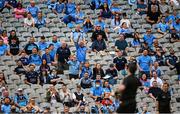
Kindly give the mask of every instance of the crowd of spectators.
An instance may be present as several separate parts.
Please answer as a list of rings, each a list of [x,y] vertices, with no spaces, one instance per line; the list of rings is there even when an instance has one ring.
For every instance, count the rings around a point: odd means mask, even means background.
[[[16,19],[23,20],[23,24],[24,28],[31,28],[35,27],[39,29],[45,27],[52,22],[41,10],[37,4],[45,4],[59,19],[60,23],[65,23],[67,28],[76,28],[69,33],[69,42],[65,42],[68,40],[60,40],[58,36],[54,34],[49,42],[45,36],[38,37],[38,41],[33,37],[29,37],[26,42],[26,44],[22,44],[16,30],[7,31],[6,29],[0,27],[0,59],[5,56],[13,57],[18,55],[19,59],[15,61],[17,64],[14,70],[14,74],[24,77],[23,83],[31,86],[35,84],[43,86],[47,84],[51,84],[46,92],[46,102],[53,104],[62,103],[64,107],[63,113],[69,112],[71,107],[77,108],[74,112],[81,113],[112,113],[116,111],[120,104],[120,93],[113,89],[122,79],[128,75],[128,64],[133,62],[138,65],[138,70],[136,74],[142,85],[143,92],[151,97],[154,101],[158,101],[159,107],[168,106],[171,99],[172,91],[170,84],[163,80],[164,73],[161,69],[161,66],[167,66],[171,70],[176,69],[178,77],[177,79],[180,83],[180,59],[176,54],[174,47],[168,49],[163,47],[159,40],[165,39],[166,36],[169,35],[169,43],[175,43],[180,42],[180,13],[173,8],[178,4],[176,0],[167,1],[165,0],[137,0],[135,14],[139,16],[145,16],[145,21],[151,27],[146,29],[144,34],[137,32],[130,19],[134,17],[129,17],[128,13],[124,11],[118,3],[118,1],[108,0],[93,0],[86,4],[93,11],[101,10],[99,11],[96,21],[90,18],[92,17],[82,10],[81,5],[72,0],[41,0],[37,2],[30,0],[28,7],[24,7],[23,0],[0,0],[0,14],[4,9],[13,10],[12,14]],[[28,96],[22,88],[17,89],[15,93],[9,93],[8,85],[6,81],[7,78],[2,71],[0,75],[1,111],[3,113],[18,112],[25,112],[36,113],[40,112],[49,113],[51,107],[47,107],[43,109],[38,105],[35,99]],[[110,64],[105,67],[99,62],[95,63],[95,66],[92,66],[91,61],[86,57],[91,53],[103,55],[110,52],[110,40],[112,36],[110,33],[117,33],[118,37],[114,41],[112,47],[115,57],[112,59]],[[61,75],[65,75],[65,71],[68,71],[67,79],[72,81],[77,80],[79,81],[75,90],[71,92]],[[88,103],[85,96],[87,96],[82,90],[90,90],[89,96],[94,104],[94,106],[88,107]],[[135,49],[138,55],[129,55],[131,49]],[[59,92],[55,87],[56,85],[63,85]],[[159,111],[169,111],[170,109],[159,108]],[[75,49],[75,52],[71,50],[72,45]],[[111,20],[109,24],[106,24],[107,20]],[[90,32],[92,35],[87,37]],[[153,34],[155,30],[157,34]]]

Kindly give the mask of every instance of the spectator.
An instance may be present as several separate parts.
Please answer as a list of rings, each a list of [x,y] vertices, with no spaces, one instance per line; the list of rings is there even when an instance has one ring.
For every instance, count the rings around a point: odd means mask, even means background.
[[[167,33],[169,29],[169,25],[166,23],[165,22],[165,17],[163,17],[162,16],[161,21],[162,22],[158,23],[158,28],[157,32],[158,32],[164,35],[167,34]]]
[[[97,98],[102,96],[104,92],[103,89],[104,88],[100,85],[100,81],[98,79],[95,84],[95,87],[91,87],[90,90],[90,97],[94,98],[92,99],[97,99]]]
[[[17,91],[16,95],[14,96],[14,100],[15,106],[19,108],[20,110],[23,106],[24,108],[28,103],[29,99],[28,101],[28,97],[24,92],[22,88],[19,88]]]
[[[147,13],[147,5],[146,5],[144,0],[138,0],[137,3],[137,12],[139,15],[143,15]]]
[[[79,42],[75,43],[76,51],[76,57],[77,59],[81,64],[85,62],[86,60],[86,53],[88,50],[86,46],[84,45],[86,44],[85,41],[79,41],[81,42],[77,41]]]
[[[172,23],[173,28],[172,29],[174,28],[176,31],[179,37],[180,35],[180,26],[179,28],[180,24],[180,17],[177,19],[176,20],[174,23]]]
[[[104,81],[103,87],[104,91],[103,89],[105,95],[106,93],[110,95],[109,96],[113,95],[114,94],[112,89],[111,84],[110,86],[108,80]]]
[[[152,67],[152,72],[155,71],[157,73],[158,77],[161,77],[161,73],[162,75],[161,70],[159,66],[159,63],[156,61],[155,61]]]
[[[27,55],[33,54],[32,53],[33,48],[37,48],[36,49],[38,52],[38,47],[35,43],[35,39],[32,37],[31,37],[28,43],[29,44],[26,44],[24,49]]]
[[[53,44],[54,46],[54,50],[57,51],[57,50],[61,45],[62,44],[58,41],[58,37],[55,35],[53,35],[52,40],[53,41],[49,44]]]
[[[31,13],[31,14],[33,18],[37,18],[38,14],[39,10],[40,11],[39,7],[35,6],[35,1],[33,0],[30,1],[30,6],[27,7],[26,11],[30,13]]]
[[[158,12],[156,6],[153,5],[151,11],[147,14],[146,21],[150,24],[152,25],[160,22],[160,15],[161,17],[159,10]]]
[[[28,17],[24,18],[24,26],[27,27],[35,27],[35,21],[30,12],[28,14],[27,12],[27,16]]]
[[[129,29],[131,27],[131,23],[129,19],[127,18],[127,14],[125,13],[122,14],[123,17],[120,22],[120,25],[121,27],[123,22],[124,24],[124,21]]]
[[[74,113],[70,112],[70,111],[69,107],[70,109],[69,103],[64,103],[64,107],[62,112],[60,113],[63,114],[67,114],[65,113],[72,114]]]
[[[6,6],[10,6],[6,0],[2,0],[0,3],[0,12],[4,11],[3,10]]]
[[[116,56],[113,60],[113,64],[114,62],[115,66],[119,73],[119,75],[124,74],[122,73],[126,70],[125,69],[127,62],[126,58],[123,57],[123,52],[121,51],[117,51],[117,58]]]
[[[95,26],[99,26],[100,25],[101,26],[101,30],[105,30],[106,25],[102,18],[101,14],[99,17],[98,15],[98,19],[99,20],[95,21]]]
[[[52,56],[52,58],[55,58],[56,56],[56,51],[54,45],[55,44],[49,44],[49,47],[48,48],[50,56]]]
[[[50,86],[46,94],[46,98],[47,102],[51,103],[52,105],[58,102],[60,102],[60,96],[58,92],[54,86]]]
[[[0,38],[0,56],[6,55],[8,51],[8,49],[7,45],[4,44],[3,39]]]
[[[109,97],[108,95],[106,98],[106,95],[102,101],[102,105],[101,110],[103,113],[112,113],[114,110],[113,106],[113,102]]]
[[[81,9],[80,5],[77,5],[76,7],[76,11],[74,15],[75,17],[75,22],[76,24],[80,24],[84,22],[84,13],[85,12],[81,11]]]
[[[169,52],[171,53],[167,56],[166,55],[165,64],[168,65],[170,67],[174,67],[174,66],[178,59],[176,55],[175,54],[174,50],[171,48]]]
[[[95,114],[99,113],[103,113],[101,111],[101,107],[102,103],[101,105],[102,98],[101,97],[97,97],[97,99],[95,101],[95,105],[91,107],[91,113],[97,113]]]
[[[35,71],[35,65],[31,64],[27,67],[29,67],[25,74],[25,79],[24,80],[25,84],[31,85],[32,84],[38,84],[39,73],[38,75],[37,71]]]
[[[119,15],[123,14],[122,13],[122,9],[120,8],[118,3],[117,2],[113,2],[115,3],[112,3],[111,7],[111,11],[114,16],[118,14]]]
[[[0,38],[2,38],[5,45],[6,44],[7,45],[8,44],[8,40],[7,31],[5,30],[4,29],[0,35]]]
[[[67,63],[68,59],[69,58],[71,53],[69,48],[65,42],[62,42],[62,46],[57,49],[56,56],[58,63],[58,69],[59,73],[63,73],[63,71],[68,69]]]
[[[120,16],[117,14],[116,14],[114,19],[112,19],[111,23],[111,27],[114,29],[120,26]]]
[[[100,75],[100,78],[103,78],[105,76],[104,71],[102,68],[100,63],[96,63],[95,67],[93,69],[93,78],[91,79],[95,79],[97,75]]]
[[[148,93],[150,85],[150,83],[149,78],[148,80],[146,74],[142,74],[142,78],[141,76],[140,81],[142,83],[143,89],[145,93]]]
[[[41,72],[40,73],[39,79],[39,83],[42,87],[44,84],[50,84],[50,77],[48,76],[48,72],[47,71],[43,71]]]
[[[156,101],[161,92],[161,90],[158,86],[156,81],[152,82],[152,88],[151,86],[148,93],[151,98],[155,101]]]
[[[88,17],[87,17],[83,24],[83,30],[85,33],[90,32],[92,32],[94,27],[94,26],[90,18]]]
[[[152,65],[152,60],[150,56],[148,56],[148,51],[146,50],[144,50],[142,55],[137,58],[138,63],[138,67],[141,74],[144,74],[144,72],[147,76],[147,78],[150,78],[150,74]]]
[[[46,59],[42,59],[42,64],[40,66],[39,71],[42,72],[44,71],[49,72],[50,71],[50,67],[47,63]]]
[[[26,13],[26,11],[23,7],[21,3],[18,3],[17,6],[18,7],[14,9],[15,17],[17,19],[19,19],[24,18],[24,17]]]
[[[128,48],[128,44],[126,40],[125,39],[123,34],[121,34],[120,33],[119,38],[120,39],[116,40],[115,44],[115,48],[118,52],[118,50],[123,51],[123,55],[126,55],[126,53],[128,49],[127,46]]]
[[[94,80],[93,81],[93,86],[95,87],[96,82],[97,80],[100,81],[100,86],[103,86],[103,81],[105,80],[102,80],[101,75],[97,74]]]
[[[11,109],[12,107],[10,103],[11,103],[11,99],[7,97],[5,98],[4,99],[4,104],[1,105],[1,109],[2,113],[3,113],[7,114],[11,112]]]
[[[73,106],[72,101],[72,93],[71,95],[70,91],[65,84],[62,86],[62,88],[59,93],[60,95],[61,102],[66,103],[68,103],[71,108]]]
[[[36,99],[31,98],[26,106],[22,108],[21,109],[23,113],[37,113],[41,112],[41,109],[36,105],[35,100]]]
[[[23,51],[22,50],[21,57],[18,59],[23,63],[21,64],[25,66],[29,64],[29,60],[26,56],[26,53]]]
[[[79,85],[77,85],[76,90],[72,95],[73,100],[77,106],[79,103],[86,101],[85,100],[83,92],[82,94],[81,86]]]
[[[97,38],[97,40],[93,41],[92,46],[92,50],[95,52],[103,51],[106,50],[107,46],[106,48],[106,44],[102,37],[102,35],[98,35]]]
[[[20,55],[21,52],[19,44],[17,39],[16,38],[12,38],[10,42],[12,43],[9,43],[9,46],[8,55],[12,56],[19,55]]]
[[[86,103],[84,102],[80,102],[77,106],[77,108],[75,112],[76,113],[81,114],[82,113],[86,114],[90,111],[87,110]]]
[[[166,3],[166,0],[160,0],[159,6],[161,14],[164,14],[165,12],[170,10],[170,6]]]
[[[125,38],[130,37],[132,37],[131,29],[127,27],[127,23],[125,22],[124,21],[121,25],[120,29],[119,30],[119,34],[124,34]],[[115,29],[116,29],[116,28],[115,27]]]
[[[91,79],[90,80],[88,72],[85,72],[84,75],[85,76],[81,78],[80,84],[83,89],[90,88],[91,88],[92,84]]]
[[[5,77],[3,72],[0,72],[0,89],[1,91],[0,90],[1,94],[4,86],[5,87],[7,83],[6,82]]]
[[[95,28],[95,30],[92,34],[91,40],[93,41],[97,40],[97,36],[100,35],[102,35],[102,38],[106,41],[108,41],[107,36],[104,30],[103,31],[100,25],[96,25]]]
[[[65,11],[65,2],[64,4],[63,0],[58,0],[58,2],[56,4],[55,8],[52,9],[52,10],[56,15],[59,14],[66,12]]]
[[[79,78],[79,74],[80,62],[77,60],[75,55],[71,55],[68,62],[66,63],[69,64],[69,77],[70,81],[72,79],[78,79]]]
[[[6,5],[6,6],[9,10],[12,9],[17,8],[18,1],[16,0],[7,0],[7,1],[9,5],[10,6]]]
[[[170,30],[172,31],[171,34],[169,41],[170,39],[170,43],[180,42],[180,37],[175,29],[174,28]]]
[[[115,100],[114,98],[113,107],[115,112],[116,112],[120,104],[119,97],[120,99],[120,92],[116,91],[114,94]]]
[[[16,39],[18,44],[19,44],[19,39],[16,34],[16,32],[17,31],[14,30],[10,31],[10,36],[8,38],[9,44],[11,44],[11,39]]]
[[[165,50],[159,42],[158,39],[155,39],[153,45],[153,51],[157,53],[159,52],[160,53],[163,55],[164,55],[166,51]]]
[[[57,74],[57,73],[56,69],[52,69],[50,72],[50,73],[48,77],[50,80],[50,84],[53,84],[54,85],[63,83],[62,78],[60,78]]]
[[[35,27],[40,28],[45,27],[47,22],[45,16],[44,18],[42,12],[38,12],[38,14],[36,18],[35,19]]]
[[[163,81],[157,76],[157,72],[155,71],[153,71],[152,74],[152,78],[150,80],[150,86],[152,87],[153,86],[153,82],[156,81],[158,86],[161,87],[163,85]]]
[[[23,65],[21,61],[19,59],[17,62],[17,66],[14,70],[15,73],[19,75],[20,74],[25,74],[25,70]]]
[[[92,73],[92,69],[90,68],[90,64],[87,60],[84,64],[84,66],[83,66],[81,71],[80,78],[82,78],[86,72],[87,72],[90,79],[91,79],[93,74]]]
[[[50,56],[50,51],[47,47],[45,50],[45,52],[42,56],[42,60],[45,59],[48,65],[49,64],[54,64],[54,58],[51,54]]]
[[[100,15],[104,18],[111,18],[112,16],[111,9],[110,11],[109,7],[107,3],[104,3],[102,8],[102,12],[101,10]]]
[[[155,6],[158,12],[160,12],[159,1],[157,0],[149,0],[147,4],[148,4],[148,12],[147,13],[151,12],[153,8],[151,7]]]
[[[109,84],[113,85],[117,83],[118,75],[117,69],[116,69],[114,64],[110,64],[110,69],[109,67],[106,71],[106,75],[109,75],[110,76],[108,80],[109,80]]]
[[[137,32],[135,32],[133,38],[134,38],[132,42],[131,41],[131,46],[136,48],[141,46],[140,37],[139,33]]]
[[[101,5],[99,1],[97,0],[91,0],[90,7],[93,11],[94,10],[100,8],[100,4]]]
[[[72,0],[68,0],[68,2],[66,4],[65,14],[67,14],[67,15],[75,13],[76,6],[75,3],[72,2]]]
[[[162,87],[162,89],[158,97],[157,98],[157,104],[158,112],[161,113],[170,113],[171,112],[170,103],[171,99],[171,95],[169,91],[168,92],[169,87],[169,84],[165,82]]]
[[[29,63],[34,64],[37,66],[40,66],[42,62],[41,56],[38,54],[38,50],[35,48],[33,48],[32,51],[32,53],[29,57]]]
[[[85,41],[85,35],[83,31],[81,30],[81,26],[79,25],[77,25],[74,32],[73,30],[71,33],[71,34],[70,38],[71,42],[78,43],[80,41]]]
[[[38,43],[38,47],[41,52],[44,53],[46,48],[48,47],[48,44],[45,37],[43,36],[42,36],[40,41]]]

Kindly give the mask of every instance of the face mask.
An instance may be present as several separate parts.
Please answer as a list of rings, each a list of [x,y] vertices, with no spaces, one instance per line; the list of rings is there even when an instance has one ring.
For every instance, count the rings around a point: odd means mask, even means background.
[[[95,86],[97,87],[97,88],[101,86],[99,84]]]

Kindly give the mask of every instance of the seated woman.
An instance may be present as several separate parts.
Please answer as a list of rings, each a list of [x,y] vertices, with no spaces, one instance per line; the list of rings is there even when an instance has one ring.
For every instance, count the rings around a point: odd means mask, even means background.
[[[39,83],[42,87],[44,84],[50,84],[50,77],[48,76],[48,72],[46,71],[41,71],[40,74],[39,79]]]
[[[39,71],[42,72],[44,71],[49,72],[50,71],[50,67],[47,63],[46,59],[43,59],[42,62],[41,67],[40,65]]]
[[[93,75],[92,79],[95,79],[97,75],[100,75],[102,79],[105,75],[100,63],[97,63],[93,69]]]
[[[130,27],[129,29],[126,22],[123,22],[119,30],[119,34],[124,34],[125,38],[130,37],[132,37],[132,33],[130,29]]]
[[[135,32],[133,36],[135,36],[132,38],[134,38],[132,42],[131,41],[131,46],[134,47],[140,47],[141,46],[140,37],[139,33],[137,32]]]
[[[104,3],[102,10],[100,13],[100,15],[104,18],[111,18],[112,14],[110,9],[109,8],[107,3]]]
[[[2,92],[2,88],[7,86],[6,85],[6,83],[7,85],[4,74],[3,72],[0,72],[0,92]]]
[[[83,28],[85,33],[90,32],[92,32],[94,27],[93,23],[92,22],[89,17],[84,21],[83,26]]]
[[[7,45],[8,44],[8,40],[7,31],[5,30],[4,29],[0,35],[0,38],[2,38],[5,45],[6,44]]]
[[[17,66],[14,70],[15,73],[18,74],[25,74],[26,71],[25,70],[21,61],[19,59],[17,62]]]
[[[150,85],[150,82],[147,78],[146,74],[142,74],[141,78],[140,79],[141,82],[143,87],[144,87],[144,92],[147,93],[148,93]]]
[[[56,104],[54,103],[60,102],[60,96],[58,92],[55,87],[56,86],[50,86],[46,94],[46,98],[47,102],[51,103],[51,105]]]
[[[121,18],[120,20],[120,15],[116,14],[114,19],[112,19],[111,24],[111,26],[113,29],[120,26],[120,22]]]
[[[14,9],[15,18],[18,19],[24,18],[24,17],[26,13],[26,11],[23,7],[21,3],[18,3],[17,6],[18,7]]]
[[[81,89],[81,86],[79,85],[77,85],[76,90],[72,95],[72,98],[75,104],[77,105],[82,102],[85,101],[84,95]]]
[[[35,27],[39,28],[44,27],[45,27],[46,23],[46,19],[47,18],[43,17],[42,12],[39,12],[37,18],[35,18]]]

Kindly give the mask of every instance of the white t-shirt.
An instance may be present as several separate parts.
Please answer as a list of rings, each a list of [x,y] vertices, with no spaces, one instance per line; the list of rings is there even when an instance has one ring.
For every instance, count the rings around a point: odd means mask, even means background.
[[[161,87],[163,84],[163,82],[158,76],[157,79],[154,79],[154,77],[150,79],[150,87],[152,87],[152,85],[153,81],[157,81],[158,86]]]
[[[30,26],[35,22],[33,18],[30,19],[26,18],[24,20],[24,24],[28,26]]]

